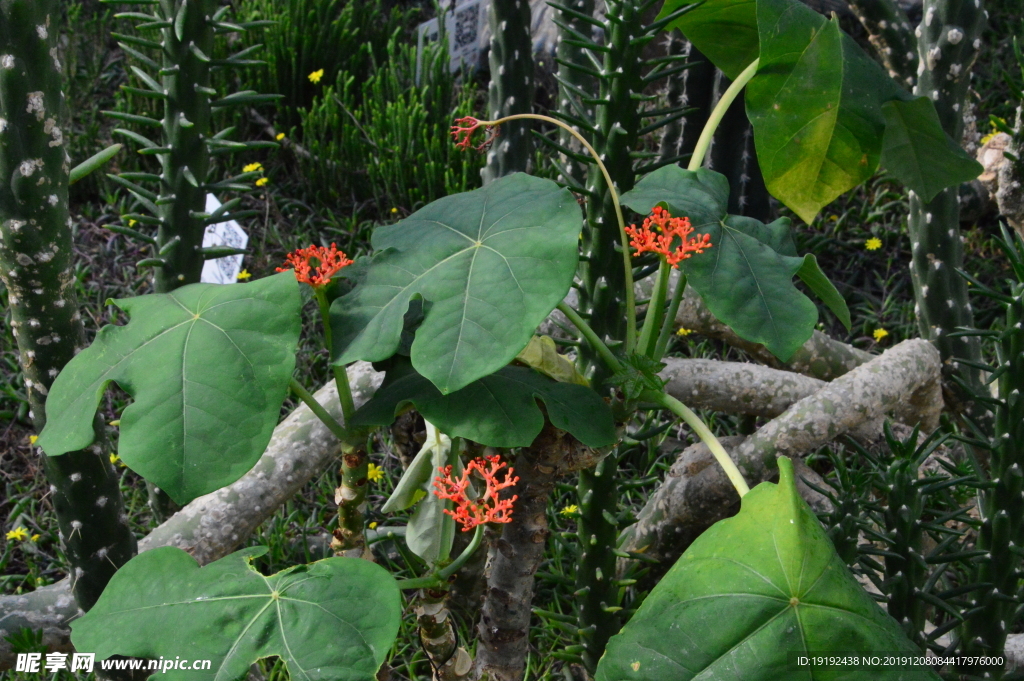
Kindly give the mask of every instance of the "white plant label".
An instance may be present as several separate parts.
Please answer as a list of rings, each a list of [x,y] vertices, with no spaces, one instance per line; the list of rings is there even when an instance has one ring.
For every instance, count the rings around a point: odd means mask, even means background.
[[[235,220],[228,221],[207,226],[204,233],[203,248],[216,247],[245,248],[248,242],[248,235]],[[236,283],[242,267],[243,255],[233,255],[225,257],[209,260],[204,263],[201,278],[201,283],[228,284]],[[207,194],[205,211],[211,214],[223,204],[212,194]]]
[[[448,37],[449,67],[452,73],[458,71],[463,63],[472,67],[478,63],[482,47],[480,43],[483,26],[487,19],[488,3],[483,0],[462,0],[455,2],[454,10],[449,9],[451,2],[440,2],[440,8],[445,19],[445,32]],[[439,40],[439,23],[436,17],[419,25],[418,34],[417,83],[420,82],[422,56],[424,45]]]

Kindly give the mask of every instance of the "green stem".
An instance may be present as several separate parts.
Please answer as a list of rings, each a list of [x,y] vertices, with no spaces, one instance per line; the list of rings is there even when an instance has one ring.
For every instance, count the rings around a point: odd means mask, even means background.
[[[723,469],[741,498],[749,491],[749,487],[738,469],[727,452],[712,432],[694,412],[677,399],[665,393],[653,391],[646,391],[641,395],[641,399],[655,403],[670,411],[682,419],[693,430],[709,449]]]
[[[355,410],[354,403],[345,366],[332,364],[331,368],[334,376],[342,412],[344,423],[348,425]],[[330,305],[327,300],[325,292],[320,288],[314,287],[314,292],[318,305],[324,330],[325,345],[330,354],[333,348],[332,333],[329,312]]]
[[[434,588],[445,584],[452,575],[462,568],[465,564],[479,548],[482,542],[484,525],[478,525],[470,542],[458,557],[442,570],[435,570],[432,574],[421,577],[397,581],[399,588],[404,590],[411,589]]]
[[[732,103],[742,90],[756,74],[760,59],[756,59],[745,68],[726,90],[712,111],[703,129],[692,154],[687,170],[694,171],[701,167],[708,150],[718,127]]]
[[[678,281],[670,302],[667,313],[662,323],[661,328],[655,349],[652,358],[659,361],[666,353],[669,340],[672,334],[672,330],[675,324],[675,320],[687,283],[687,279],[686,275],[681,274]]]
[[[616,212],[623,257],[626,313],[627,328],[626,351],[630,352],[636,347],[636,318],[631,259],[628,235],[626,234],[623,214],[619,198],[609,172],[593,146],[577,131],[563,122],[551,117],[535,114],[518,114],[491,121],[479,121],[480,125],[493,126],[509,121],[523,119],[532,119],[551,123],[565,130],[576,138],[587,150],[601,171],[609,191]]]
[[[656,329],[660,332],[664,315],[664,309],[671,269],[666,259],[661,259],[651,299],[647,307],[647,312],[637,345],[637,352],[646,356],[652,356],[659,336],[654,335]]]
[[[346,441],[349,436],[348,431],[331,416],[331,415],[296,379],[292,378],[289,385],[291,389],[310,409],[339,440]]]
[[[557,309],[561,311],[581,332],[590,344],[598,353],[605,362],[608,367],[614,372],[618,372],[622,370],[621,364],[607,346],[597,335],[585,320],[573,309],[563,301],[558,304]]]

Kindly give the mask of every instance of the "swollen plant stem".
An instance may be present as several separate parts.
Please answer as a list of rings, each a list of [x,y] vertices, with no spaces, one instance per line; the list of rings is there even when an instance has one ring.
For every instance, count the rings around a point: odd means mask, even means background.
[[[292,378],[289,385],[291,389],[310,409],[327,428],[340,440],[345,443],[349,438],[349,432],[331,416],[331,415],[296,379]]]
[[[718,127],[732,103],[757,72],[759,58],[748,65],[730,85],[720,99],[711,113],[701,133],[688,164],[687,170],[694,171],[701,167]]]
[[[625,230],[624,218],[618,196],[608,171],[595,149],[581,134],[563,122],[547,116],[535,114],[518,114],[491,121],[478,121],[483,126],[496,126],[509,121],[521,119],[532,119],[551,123],[565,130],[576,138],[587,150],[601,171],[610,193],[616,213],[620,235],[624,269],[626,317],[627,325],[626,352],[632,352],[636,344],[636,319],[632,272],[631,256],[629,250],[629,240]]]
[[[408,589],[435,588],[445,584],[452,575],[462,568],[465,564],[479,548],[482,542],[484,525],[478,525],[470,542],[458,557],[447,566],[428,575],[411,579],[397,581],[398,587],[403,590]]]
[[[727,452],[715,436],[697,415],[676,398],[659,391],[646,391],[641,394],[641,398],[659,405],[681,418],[700,438],[713,454],[741,498],[751,490],[739,470]]]
[[[355,409],[346,369],[344,365],[331,364],[331,368],[334,376],[342,411],[344,423],[349,424]],[[323,290],[319,288],[314,288],[315,295],[318,305],[324,330],[325,345],[329,353],[333,347],[329,310],[330,305]]]

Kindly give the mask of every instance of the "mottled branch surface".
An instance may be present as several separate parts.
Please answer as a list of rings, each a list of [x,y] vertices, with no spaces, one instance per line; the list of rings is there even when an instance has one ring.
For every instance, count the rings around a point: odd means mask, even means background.
[[[929,342],[917,339],[905,341],[795,403],[779,416],[748,437],[723,438],[723,442],[751,486],[775,476],[775,457],[784,455],[797,459],[840,436],[895,410],[904,401],[916,404],[924,430],[935,427],[942,403],[939,354]],[[624,550],[644,552],[668,564],[681,554],[695,538],[714,523],[734,512],[738,498],[732,486],[705,446],[699,443],[686,449],[670,470],[666,479],[640,512],[637,523],[625,531]]]
[[[500,537],[495,544],[488,571],[484,602],[478,629],[479,639],[476,656],[475,677],[492,681],[522,681],[529,644],[529,629],[532,604],[534,576],[542,561],[549,532],[546,511],[554,484],[565,459],[580,446],[572,437],[548,424],[530,447],[522,449],[516,459],[514,469],[519,481],[508,493],[519,495],[513,507],[512,522],[503,526]]]
[[[232,485],[194,500],[139,542],[140,551],[166,546],[175,546],[186,550],[204,565],[225,556],[239,547],[255,529],[313,478],[335,461],[339,442],[306,406],[302,405],[279,424],[265,452],[253,469]],[[65,580],[22,596],[0,596],[0,671],[12,667],[14,663],[11,647],[3,638],[25,627],[43,630],[45,644],[50,651],[68,650],[70,646],[68,622],[81,613],[71,596],[69,581]],[[383,374],[374,371],[369,363],[359,362],[348,368],[354,401],[357,407],[367,401],[383,380]],[[333,380],[314,395],[339,422],[343,419]]]

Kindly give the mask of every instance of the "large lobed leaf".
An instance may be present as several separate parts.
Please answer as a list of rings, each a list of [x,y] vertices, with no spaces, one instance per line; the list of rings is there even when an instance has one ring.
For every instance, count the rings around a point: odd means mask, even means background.
[[[784,362],[811,336],[818,319],[817,307],[793,283],[794,274],[800,276],[848,328],[851,319],[844,300],[820,270],[813,255],[798,257],[790,233],[788,219],[783,218],[767,225],[751,218],[727,215],[729,188],[727,177],[706,169],[688,171],[672,165],[653,172],[641,179],[632,190],[621,197],[622,204],[643,215],[659,204],[666,205],[673,216],[689,218],[696,232],[710,235],[713,247],[684,261],[679,266],[715,316],[745,339],[763,344]]]
[[[93,609],[72,623],[72,641],[78,650],[94,651],[100,660],[116,654],[151,659],[184,657],[212,662],[210,670],[170,670],[158,676],[166,679],[234,681],[245,677],[252,663],[270,656],[279,656],[286,663],[291,678],[312,681],[373,681],[397,635],[402,609],[400,591],[390,573],[372,562],[347,558],[333,558],[293,567],[266,578],[250,566],[253,558],[268,552],[265,547],[246,548],[201,568],[187,552],[165,546],[140,554],[116,573]]]
[[[838,25],[795,0],[710,0],[676,20],[670,27],[679,28],[717,65],[732,78],[759,56],[758,73],[748,85],[745,99],[748,116],[753,124],[759,163],[769,191],[809,223],[823,206],[874,174],[879,162],[927,201],[942,189],[976,177],[982,169],[943,132],[931,101],[904,92]],[[684,0],[665,0],[662,17],[688,3]]]
[[[55,380],[46,403],[47,422],[38,443],[50,457],[87,447],[94,440],[93,419],[107,385],[113,381],[135,399],[121,414],[119,453],[126,464],[182,504],[233,482],[254,466],[270,440],[294,367],[300,328],[301,301],[295,276],[289,272],[241,285],[191,284],[167,294],[154,294],[113,302],[131,317],[128,325],[102,327],[92,345],[77,355]]]
[[[544,416],[537,403],[538,398],[544,402],[547,415],[553,425],[570,433],[587,446],[598,447],[611,445],[616,439],[614,421],[610,408],[599,395],[589,388],[577,384],[557,382],[527,367],[507,366],[455,392],[445,395],[403,359],[397,359],[386,375],[384,383],[374,396],[353,415],[352,425],[380,426],[389,425],[403,408],[412,403],[424,418],[452,437],[462,437],[484,445],[503,448],[529,446],[543,428]]]
[[[506,365],[528,342],[537,326],[563,298],[572,281],[578,259],[578,240],[583,216],[571,193],[550,181],[518,173],[498,180],[481,189],[446,197],[432,203],[397,224],[376,229],[371,240],[376,253],[354,291],[335,301],[331,308],[336,364],[362,359],[378,362],[393,355],[399,346],[405,315],[412,300],[422,297],[425,316],[410,347],[413,366],[443,393],[454,392]]]
[[[904,634],[897,622],[884,613],[853,577],[835,551],[814,514],[797,493],[791,461],[780,458],[780,484],[763,483],[743,497],[739,515],[716,524],[699,537],[658,584],[620,634],[612,638],[597,670],[596,681],[686,681],[690,679],[742,679],[749,681],[796,679],[815,681],[870,678],[876,681],[931,681],[940,678],[928,667],[885,667],[865,668],[795,666],[795,656],[852,653],[923,655]]]

